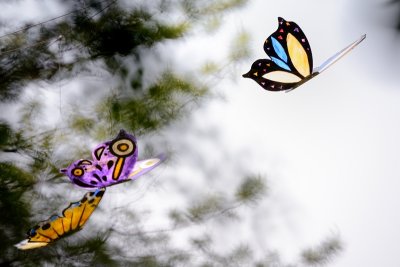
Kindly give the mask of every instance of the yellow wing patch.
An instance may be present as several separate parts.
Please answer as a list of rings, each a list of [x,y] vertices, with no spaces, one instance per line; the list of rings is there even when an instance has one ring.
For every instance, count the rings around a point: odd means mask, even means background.
[[[283,83],[296,83],[301,81],[302,79],[298,76],[294,74],[288,72],[282,71],[273,71],[263,75],[262,77],[271,81],[273,81]]]
[[[310,66],[308,56],[306,52],[300,42],[290,33],[288,33],[287,38],[287,45],[290,58],[293,64],[298,72],[305,77],[309,76],[311,74],[310,71]]]
[[[103,196],[106,189],[101,187],[94,192],[87,192],[80,201],[71,203],[63,212],[61,217],[57,215],[52,216],[47,220],[39,223],[28,232],[28,238],[15,245],[19,249],[23,250],[36,248],[45,246],[59,239],[60,238],[73,233],[82,229],[83,226],[97,207]]]
[[[112,178],[115,180],[118,180],[119,177],[123,168],[125,159],[124,157],[119,157],[117,160],[116,164],[115,165]]]

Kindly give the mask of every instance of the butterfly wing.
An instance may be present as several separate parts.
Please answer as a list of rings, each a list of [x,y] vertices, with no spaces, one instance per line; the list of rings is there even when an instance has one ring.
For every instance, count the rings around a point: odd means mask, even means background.
[[[28,231],[27,236],[28,238],[15,245],[19,249],[24,250],[42,247],[47,245],[61,238],[74,233],[82,229],[82,228],[98,205],[102,198],[105,192],[106,188],[100,188],[95,191],[86,193],[82,199],[77,202],[73,202],[62,212],[62,216],[54,215],[47,220],[41,222]]]
[[[314,69],[313,73],[321,73],[341,58],[348,53],[357,46],[366,38],[366,34],[365,34],[360,37],[360,38],[349,45],[340,51],[338,52],[323,63],[318,67]]]
[[[307,39],[304,33],[296,23],[287,21],[280,17],[278,19],[278,29],[268,37],[264,44],[264,50],[271,59],[276,63],[286,67],[286,69],[292,73],[304,78],[312,74],[313,64],[311,48]]]
[[[138,151],[136,138],[122,130],[121,130],[117,137],[111,141],[107,141],[98,145],[92,152],[93,160],[79,160],[73,163],[67,168],[60,170],[60,171],[68,176],[72,182],[78,186],[86,189],[104,187],[110,186],[130,180],[135,179],[151,170],[160,164],[166,158],[163,156],[159,156],[152,159],[144,160],[137,162]]]
[[[128,179],[134,180],[138,178],[140,176],[150,171],[159,165],[165,160],[165,156],[163,155],[159,155],[159,156],[152,158],[144,160],[137,161],[134,167],[134,168],[128,177],[130,178]]]
[[[267,59],[259,59],[253,63],[249,72],[243,75],[243,77],[252,79],[265,89],[271,91],[280,91],[287,90],[292,88],[302,80],[300,77],[278,66],[274,61]]]
[[[73,183],[80,187],[87,188],[96,188],[108,186],[125,181],[131,172],[136,162],[138,154],[137,143],[136,138],[132,135],[127,133],[123,130],[121,130],[117,137],[110,141],[107,141],[98,145],[92,152],[93,160],[80,160],[76,161],[66,168],[59,170],[68,176]]]
[[[253,63],[249,72],[242,77],[251,78],[261,85],[264,89],[272,91],[280,91],[290,89],[301,83],[311,75],[313,64],[311,48],[307,39],[300,27],[296,23],[287,21],[280,17],[278,19],[279,24],[278,29],[267,38],[264,44],[264,50],[271,59],[258,60]]]

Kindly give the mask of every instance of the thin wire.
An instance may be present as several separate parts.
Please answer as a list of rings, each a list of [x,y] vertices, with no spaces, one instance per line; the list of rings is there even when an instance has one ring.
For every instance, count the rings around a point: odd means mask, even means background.
[[[75,10],[70,12],[51,19],[26,27],[23,28],[7,34],[0,36],[0,39],[4,37],[18,33],[34,27],[36,27],[44,24],[61,18],[69,15],[77,11],[77,10]],[[9,50],[2,52],[0,52],[0,56],[4,55],[5,54],[20,50],[21,49],[25,49],[41,45],[42,44],[47,43],[51,38],[45,40],[26,47],[21,47]],[[88,19],[94,18],[96,16],[101,13],[105,10],[109,8],[109,7],[117,2],[117,0],[114,0],[107,5],[99,11],[96,13],[88,17]],[[58,41],[64,37],[60,35],[59,34],[58,38],[49,44],[47,45],[50,45]],[[78,10],[83,10],[88,9],[89,8],[85,7]],[[105,0],[106,1],[102,1],[99,3],[103,3],[107,1]]]
[[[11,49],[0,53],[0,56],[5,54],[9,53],[23,49],[25,49],[41,45],[42,44],[46,43],[52,38],[49,38],[45,40],[34,44],[29,46],[14,48],[16,49]],[[61,39],[62,39],[62,35],[60,35],[52,42],[48,44],[49,46],[58,41]]]
[[[40,45],[48,42],[51,38],[45,40],[32,45],[29,45],[24,47],[20,47],[8,50],[0,53],[0,56],[19,50],[28,48]],[[61,35],[56,38],[58,39],[56,39],[52,42],[47,45],[51,45],[53,44],[59,40],[63,39],[62,38],[62,35]]]
[[[57,61],[58,66],[58,70],[57,71],[59,72],[61,67],[60,64],[61,59],[63,55],[63,52],[61,46],[61,42],[59,42],[58,45],[58,55],[59,59]],[[59,112],[60,120],[62,116],[62,105],[61,88],[61,84],[59,83]]]
[[[92,18],[103,12],[104,10],[108,9],[111,5],[115,4],[118,0],[115,0],[111,2],[98,12],[93,15],[87,18]]]
[[[58,19],[65,17],[77,12],[77,11],[89,9],[88,7],[83,7],[83,8],[76,10],[74,10],[56,17],[52,18],[48,20],[44,21],[31,25],[21,28],[20,29],[13,32],[8,33],[0,36],[0,39],[10,35],[13,35],[20,32],[39,26]],[[100,10],[100,11],[89,17],[89,18],[93,18],[95,16],[99,14],[116,2],[118,1],[116,0],[114,0],[104,8]],[[109,0],[105,0],[98,3],[103,3],[108,1]]]
[[[13,35],[20,32],[30,29],[34,27],[40,26],[41,25],[58,19],[69,15],[77,11],[75,10],[70,12],[59,16],[39,23],[28,26],[25,27],[20,29],[13,32],[8,33],[1,36],[0,35],[0,39],[10,35]]]

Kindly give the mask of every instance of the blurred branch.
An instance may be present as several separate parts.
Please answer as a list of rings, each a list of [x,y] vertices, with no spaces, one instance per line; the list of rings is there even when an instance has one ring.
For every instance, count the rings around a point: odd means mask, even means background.
[[[329,238],[324,241],[318,246],[314,248],[310,248],[303,251],[302,255],[302,259],[305,264],[312,266],[320,266],[325,265],[328,263],[343,250],[342,242],[338,236],[334,236]]]

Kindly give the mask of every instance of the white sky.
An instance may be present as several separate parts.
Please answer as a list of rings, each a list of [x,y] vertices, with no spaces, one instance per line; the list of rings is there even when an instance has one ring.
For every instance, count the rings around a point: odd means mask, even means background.
[[[175,173],[179,189],[163,184],[162,190],[143,199],[143,203],[158,203],[159,210],[167,207],[167,201],[158,201],[166,196],[171,203],[179,203],[181,197],[172,195],[170,190],[189,192],[232,190],[239,183],[238,179],[245,173],[266,174],[271,191],[270,196],[250,210],[244,211],[244,223],[234,230],[236,235],[221,235],[224,244],[232,244],[239,239],[251,243],[256,249],[256,256],[261,258],[266,249],[277,249],[287,259],[296,259],[300,249],[316,244],[332,232],[339,232],[346,249],[330,266],[400,266],[400,255],[397,244],[400,237],[400,218],[398,211],[400,180],[399,135],[400,96],[398,68],[399,52],[397,47],[400,42],[393,31],[386,27],[387,16],[396,13],[396,9],[384,5],[385,1],[346,0],[285,0],[277,1],[255,0],[245,8],[224,18],[228,26],[211,39],[187,39],[175,48],[175,60],[185,67],[206,58],[217,58],[231,47],[229,41],[232,34],[242,29],[250,32],[252,37],[251,46],[254,56],[238,68],[237,81],[226,81],[218,85],[216,94],[224,94],[225,100],[215,99],[193,114],[191,127],[183,129],[171,129],[171,133],[178,133],[185,137],[173,148],[177,153],[172,165],[159,174]],[[246,73],[254,60],[266,57],[262,48],[263,42],[277,27],[278,15],[301,26],[312,46],[315,67],[366,32],[367,38],[361,45],[321,75],[288,94],[265,91],[250,79],[242,79],[241,74]],[[34,1],[23,1],[29,4],[29,14],[45,12],[53,16],[59,14],[49,1],[49,10],[35,9]],[[188,147],[197,151],[200,158],[188,158]],[[215,169],[215,176],[203,173],[201,167],[209,170]],[[15,9],[10,9],[3,18],[15,16]],[[226,178],[218,180],[220,175]]]
[[[196,113],[193,130],[186,130],[190,134],[218,129],[218,137],[197,134],[198,139],[191,139],[199,148],[208,143],[209,168],[217,160],[224,169],[240,163],[246,166],[250,172],[266,174],[272,190],[271,195],[248,215],[247,221],[230,241],[225,235],[222,243],[229,243],[240,236],[254,245],[258,250],[257,257],[267,249],[278,249],[286,259],[295,259],[300,249],[317,243],[332,232],[339,233],[344,242],[345,250],[330,266],[400,266],[400,256],[397,245],[400,235],[398,208],[400,201],[400,160],[398,156],[400,129],[400,97],[398,67],[399,52],[398,45],[400,41],[393,30],[387,27],[392,15],[396,14],[396,6],[387,6],[384,1],[314,1],[272,1],[258,0],[224,20],[229,25],[219,37],[194,44],[188,39],[186,50],[180,48],[177,61],[184,62],[188,58],[202,52],[215,59],[230,47],[227,35],[244,29],[251,33],[254,56],[239,70],[238,77],[247,71],[254,60],[266,57],[262,47],[265,38],[277,29],[277,17],[281,16],[300,25],[311,43],[316,66],[363,34],[367,33],[367,39],[358,47],[321,75],[288,94],[265,91],[252,80],[239,78],[236,82],[226,82],[221,85],[226,101],[214,100],[207,107]],[[230,183],[225,179],[222,184]]]

